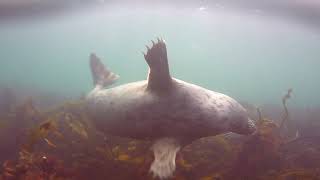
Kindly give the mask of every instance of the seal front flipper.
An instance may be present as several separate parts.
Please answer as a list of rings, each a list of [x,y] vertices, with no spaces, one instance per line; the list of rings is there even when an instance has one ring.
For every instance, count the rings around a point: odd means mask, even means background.
[[[148,84],[147,88],[152,91],[161,92],[167,91],[171,88],[172,84],[172,79],[170,75],[168,61],[167,54],[166,45],[164,40],[158,38],[157,42],[152,41],[152,46],[150,49],[147,45],[147,53],[143,55],[145,59],[149,66]]]
[[[95,86],[106,87],[113,84],[119,77],[120,76],[112,72],[104,66],[99,58],[93,53],[90,56],[90,65],[93,79],[94,85]]]

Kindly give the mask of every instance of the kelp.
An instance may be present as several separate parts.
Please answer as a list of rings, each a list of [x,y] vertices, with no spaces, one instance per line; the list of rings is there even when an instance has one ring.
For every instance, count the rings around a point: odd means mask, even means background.
[[[290,141],[298,137],[298,135],[299,135],[297,130],[293,131],[293,128],[290,128],[290,116],[289,111],[287,106],[287,102],[291,97],[293,91],[292,88],[288,89],[287,93],[283,96],[282,101],[283,108],[283,112],[281,120],[280,125],[279,124],[282,134],[282,136],[288,140],[286,141]]]
[[[289,112],[287,106],[287,101],[290,97],[291,98],[292,91],[291,87],[287,92],[282,99],[282,103],[284,108],[284,114],[282,120],[280,124],[280,128],[282,128],[288,120],[289,118]]]
[[[50,140],[48,140],[49,133],[56,131],[57,126],[56,122],[53,121],[55,120],[47,120],[47,121],[42,123],[38,126],[29,130],[29,131],[26,136],[27,136],[27,141],[24,145],[23,143],[23,149],[28,151],[31,152],[33,151],[34,147],[40,140],[44,140],[48,145],[55,146]]]
[[[12,152],[16,154],[16,158],[11,157],[2,162],[2,167],[0,179],[30,179],[34,180],[51,179],[59,179],[63,180],[70,179],[84,180],[91,179],[103,179],[120,180],[129,179],[148,180],[153,178],[148,169],[153,160],[153,155],[150,150],[151,142],[138,141],[133,139],[122,138],[100,133],[92,124],[82,99],[78,101],[71,101],[46,111],[39,111],[35,106],[32,99],[29,100],[4,114],[0,114],[1,119],[5,122],[4,130],[11,126],[11,131],[1,131],[4,139],[10,139],[13,130],[19,134],[17,142],[19,146],[12,146]],[[177,170],[172,180],[192,180],[196,179],[207,180],[218,180],[244,179],[248,180],[285,179],[316,179],[319,175],[319,169],[320,165],[316,163],[319,159],[313,157],[320,154],[320,147],[311,144],[305,145],[291,143],[287,144],[288,137],[282,135],[281,121],[274,121],[263,116],[263,109],[258,108],[255,121],[257,128],[257,132],[250,136],[242,136],[229,133],[213,137],[203,138],[185,147],[178,153],[176,158]],[[284,113],[288,114],[287,101],[291,95],[291,90],[283,97]],[[287,119],[283,124],[288,122],[288,116],[282,116]],[[298,146],[301,151],[294,151]]]
[[[276,121],[267,118],[263,116],[261,108],[256,108],[257,114],[257,118],[255,122],[257,129],[255,133],[247,138],[242,145],[242,147],[234,164],[233,167],[227,176],[228,179],[233,179],[237,178],[242,179],[257,179],[264,176],[268,175],[264,172],[277,172],[284,168],[286,162],[284,162],[283,155],[280,150],[282,146],[286,144],[288,140],[288,136],[283,128],[287,125],[289,117],[289,112],[287,106],[287,100],[291,97],[292,89],[289,89],[285,96],[282,98],[282,102],[284,110],[284,112],[279,124],[276,123]]]
[[[276,172],[278,171],[275,171],[269,172],[268,175],[265,175],[257,178],[257,180],[268,180],[272,179],[277,180],[288,180],[292,179],[297,180],[318,180],[320,177],[320,169],[305,169],[299,168],[301,169],[287,169]]]
[[[10,179],[17,180],[15,179],[36,180],[44,180],[67,179],[71,179],[74,177],[73,172],[69,169],[65,168],[62,162],[55,158],[49,156],[30,153],[26,151],[19,151],[19,159],[17,163],[13,163],[9,161],[3,162],[3,172],[1,177],[4,179]]]

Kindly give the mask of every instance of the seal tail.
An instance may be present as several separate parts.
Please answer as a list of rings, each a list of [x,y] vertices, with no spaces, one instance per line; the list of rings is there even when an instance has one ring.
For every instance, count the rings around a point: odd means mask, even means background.
[[[104,66],[100,59],[93,53],[90,56],[90,64],[93,80],[94,86],[98,86],[105,87],[112,85],[119,77],[120,76],[112,72]]]

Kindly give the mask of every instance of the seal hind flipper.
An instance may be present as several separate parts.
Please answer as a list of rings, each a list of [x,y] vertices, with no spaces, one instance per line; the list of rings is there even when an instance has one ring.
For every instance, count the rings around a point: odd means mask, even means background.
[[[148,85],[148,89],[153,91],[157,91],[159,92],[168,90],[171,86],[172,82],[172,79],[170,75],[168,61],[167,54],[166,45],[164,40],[158,38],[157,42],[152,41],[152,46],[150,49],[147,45],[147,53],[143,55],[146,61],[149,66]]]
[[[161,179],[166,179],[172,176],[175,170],[176,166],[175,159],[176,161],[176,155],[179,150],[180,150],[181,146],[180,144],[176,139],[172,138],[162,138],[157,140],[156,140],[151,148],[154,154],[154,160],[151,165],[149,171],[152,172],[152,173],[154,177],[158,177]]]
[[[114,83],[119,77],[120,76],[112,72],[104,66],[100,59],[93,53],[90,56],[90,64],[93,80],[94,86],[100,86],[105,87],[110,85]]]

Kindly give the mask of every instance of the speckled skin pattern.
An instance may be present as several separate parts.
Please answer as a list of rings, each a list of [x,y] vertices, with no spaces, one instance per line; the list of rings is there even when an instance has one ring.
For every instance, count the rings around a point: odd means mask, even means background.
[[[246,110],[238,103],[230,97],[171,77],[169,69],[166,46],[165,41],[159,38],[157,44],[152,40],[152,48],[147,47],[147,52],[144,57],[149,67],[149,71],[148,80],[131,83],[108,89],[103,89],[116,80],[118,76],[103,66],[99,58],[92,54],[90,58],[90,62],[95,88],[87,97],[87,102],[88,108],[93,120],[99,129],[104,133],[118,136],[141,139],[148,139],[154,141],[152,148],[155,157],[150,169],[154,176],[162,179],[166,179],[172,176],[175,170],[175,157],[180,148],[201,137],[212,136],[230,131],[241,134],[250,134],[255,131],[255,127],[252,121],[248,117]]]
[[[99,85],[88,95],[87,100],[89,109],[98,127],[106,133],[119,136],[143,139],[157,139],[165,137],[171,137],[181,141],[182,144],[187,144],[201,137],[212,136],[230,131],[241,134],[250,134],[255,130],[253,122],[248,117],[246,110],[238,103],[233,99],[223,94],[211,91],[196,85],[172,78],[172,88],[168,91],[164,93],[158,93],[151,91],[147,88],[147,81],[142,81],[131,83],[108,89],[103,89]]]

